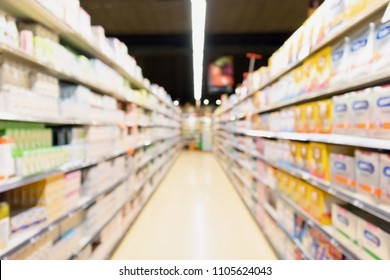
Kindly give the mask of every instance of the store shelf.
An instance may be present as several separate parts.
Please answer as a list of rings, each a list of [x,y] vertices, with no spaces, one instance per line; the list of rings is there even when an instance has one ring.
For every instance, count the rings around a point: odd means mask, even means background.
[[[18,177],[10,179],[0,184],[0,193],[21,187],[22,186],[36,182],[44,179],[48,177],[56,175],[61,173],[65,173],[81,169],[95,165],[101,162],[106,161],[125,154],[125,151],[117,151],[109,155],[93,160],[89,160],[82,163],[68,163],[61,167],[55,170],[44,172],[26,177],[22,178]]]
[[[280,222],[274,209],[270,206],[268,204],[264,204],[263,207],[264,209],[267,213],[274,221],[278,226],[285,234],[294,244],[298,249],[301,253],[304,259],[309,260],[314,260],[313,256],[310,255],[304,247],[302,243],[297,239],[292,236]]]
[[[307,58],[325,47],[330,45],[336,41],[341,39],[349,34],[358,24],[367,20],[380,11],[385,9],[389,2],[388,0],[380,0],[382,1],[377,1],[368,8],[365,12],[354,18],[325,39],[325,40],[310,50],[310,52],[299,60],[291,64],[282,71],[273,77],[267,82],[262,85],[257,89],[252,91],[234,104],[221,111],[219,115],[223,114],[230,110],[248,98],[250,98],[254,93],[267,87],[274,83],[283,76],[301,64]],[[349,90],[353,90],[360,87],[375,85],[390,79],[390,75],[388,71],[377,75],[376,74],[368,78],[356,79],[358,81],[352,82],[337,89],[333,89],[331,88],[323,92],[313,93],[313,96],[309,97],[299,97],[305,100],[288,101],[284,104],[281,104],[277,106],[273,106],[257,112],[258,113],[266,112],[306,101],[312,100],[321,96],[322,97],[328,96],[337,93],[345,92]],[[307,95],[312,95],[312,93],[308,93]]]
[[[126,204],[136,198],[137,194],[142,190],[145,185],[155,174],[161,167],[171,160],[173,160],[173,158],[169,158],[169,159],[160,164],[158,168],[157,168],[148,175],[146,179],[141,182],[138,187],[134,188],[137,190],[135,194],[131,194],[128,198],[125,199],[123,203],[105,223],[94,233],[91,235],[84,238],[81,242],[80,248],[77,252],[76,251],[72,257],[73,259],[77,257],[86,247],[87,246],[96,240],[104,229],[111,221],[123,208]],[[150,194],[146,201],[148,201],[151,196]],[[142,209],[146,203],[140,208]],[[155,188],[153,192],[156,190]]]
[[[41,236],[47,232],[52,231],[56,225],[60,223],[70,217],[79,210],[88,208],[91,205],[101,196],[106,194],[110,192],[120,185],[121,183],[125,182],[130,174],[129,174],[118,180],[113,184],[105,190],[100,192],[91,198],[85,198],[81,200],[78,206],[54,221],[49,224],[45,224],[34,229],[28,232],[23,233],[12,239],[9,244],[6,248],[0,251],[0,259],[7,259],[7,257],[18,251],[29,244],[35,243],[38,239]]]
[[[111,58],[98,48],[94,42],[86,40],[82,35],[73,30],[73,28],[58,18],[43,6],[37,0],[20,0],[16,1],[12,0],[1,0],[1,8],[2,8],[13,15],[19,18],[34,20],[50,28],[59,33],[59,34],[65,41],[88,55],[99,59],[113,68],[129,80],[133,87],[143,89],[145,89],[143,83],[137,80],[122,67]]]
[[[0,259],[6,259],[10,255],[16,252],[24,247],[29,244],[35,243],[40,236],[49,231],[54,229],[54,226],[58,224],[66,219],[70,217],[75,213],[82,209],[86,209],[96,202],[98,198],[109,193],[115,189],[123,183],[126,182],[130,175],[137,171],[139,169],[133,169],[122,178],[111,184],[106,188],[90,198],[83,198],[80,202],[78,206],[54,221],[49,224],[44,225],[35,229],[20,235],[16,238],[11,239],[9,246],[5,249],[0,251]],[[152,172],[141,184],[142,185],[146,183],[163,164],[162,164]],[[168,151],[170,149],[166,149],[165,151],[150,159],[151,160],[157,157],[161,154]],[[141,168],[144,166],[140,166],[137,168]]]
[[[341,145],[355,146],[356,147],[377,149],[384,150],[390,150],[390,140],[356,136],[336,134],[303,133],[287,132],[278,132],[257,130],[241,129],[223,129],[229,133],[238,134],[242,134],[247,136],[256,137],[271,138],[307,142],[307,141]]]
[[[110,125],[114,126],[118,125],[118,123],[110,121],[85,120],[73,119],[68,119],[40,117],[32,117],[20,115],[9,113],[4,112],[0,112],[0,119],[3,120],[8,121],[29,122],[49,124],[58,125],[80,125],[97,126],[101,126],[105,125],[110,126]]]
[[[41,71],[51,75],[61,80],[85,86],[93,91],[97,92],[114,97],[119,100],[125,101],[125,95],[121,94],[116,90],[105,88],[105,85],[97,85],[96,82],[87,81],[81,77],[77,77],[70,74],[53,66],[40,61],[36,58],[26,53],[21,50],[8,46],[3,43],[0,43],[0,53],[18,60],[24,63],[23,64],[31,66]]]
[[[310,215],[294,202],[288,198],[281,194],[278,194],[278,197],[295,210],[295,212],[303,218],[304,218],[308,225],[316,229],[329,239],[331,244],[336,247],[340,249],[346,257],[348,259],[353,260],[362,259],[358,255],[347,246],[335,239],[334,234],[335,229],[331,226],[327,226],[323,225]]]
[[[243,147],[238,145],[231,145],[234,147],[254,157],[258,158],[262,160],[269,165],[274,167],[291,175],[297,178],[301,179],[318,188],[326,192],[371,214],[387,222],[390,222],[390,205],[380,204],[376,201],[358,193],[352,192],[332,185],[331,183],[316,177],[306,172],[300,170],[294,167],[285,165],[271,161],[265,158],[261,155],[259,153],[247,150]],[[262,179],[255,175],[254,174],[254,178],[257,179],[266,184]]]
[[[180,127],[178,126],[171,125],[159,124],[137,123],[127,123],[127,126],[130,127],[137,126],[143,128],[165,128],[180,129]]]
[[[133,219],[128,226],[124,231],[122,235],[114,245],[104,259],[110,259],[113,254],[120,244],[122,239],[133,225],[141,213],[145,206],[149,201],[151,198],[155,193],[158,187],[163,180],[166,176],[178,157],[178,155],[176,155],[172,160],[164,175],[158,180],[153,188],[153,192],[150,195],[146,200],[142,207],[141,206],[139,210]]]

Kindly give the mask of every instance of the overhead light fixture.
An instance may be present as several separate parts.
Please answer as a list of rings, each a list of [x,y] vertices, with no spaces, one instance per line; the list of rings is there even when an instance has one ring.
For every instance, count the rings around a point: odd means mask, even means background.
[[[204,105],[208,105],[209,104],[209,100],[207,99],[206,98],[203,102]]]
[[[176,100],[172,103],[176,106],[180,105],[179,104],[179,101],[177,100]]]
[[[206,0],[191,0],[192,8],[191,6],[192,18],[192,37],[193,59],[193,69],[194,91],[194,97],[196,101],[200,101],[202,96],[203,68],[204,44],[205,31],[206,9]]]
[[[216,101],[216,105],[221,105],[221,100],[219,99],[217,100]]]

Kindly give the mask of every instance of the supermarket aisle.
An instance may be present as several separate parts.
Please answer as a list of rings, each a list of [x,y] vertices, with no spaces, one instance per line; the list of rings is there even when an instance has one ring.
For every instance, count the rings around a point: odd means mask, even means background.
[[[118,249],[113,255],[113,259],[275,259],[276,257],[263,235],[257,226],[215,158],[212,154],[197,152],[182,152],[179,158],[124,239]]]

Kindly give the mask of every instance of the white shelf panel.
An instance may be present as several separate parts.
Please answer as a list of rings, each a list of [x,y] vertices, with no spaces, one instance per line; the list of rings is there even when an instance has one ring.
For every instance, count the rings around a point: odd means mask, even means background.
[[[247,136],[256,137],[271,138],[288,140],[299,141],[308,141],[325,143],[332,144],[352,146],[384,150],[390,150],[390,140],[356,136],[336,134],[303,133],[289,132],[278,132],[257,130],[243,129],[223,129],[226,131],[235,134],[242,134]]]

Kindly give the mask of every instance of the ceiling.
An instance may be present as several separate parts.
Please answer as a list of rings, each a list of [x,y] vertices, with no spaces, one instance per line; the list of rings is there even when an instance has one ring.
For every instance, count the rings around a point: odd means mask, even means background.
[[[101,25],[105,28],[107,36],[115,36],[127,44],[130,54],[136,58],[144,73],[150,80],[163,86],[171,94],[173,99],[177,99],[181,102],[194,102],[193,95],[192,49],[191,42],[191,0],[80,0],[82,6],[91,16],[93,25]],[[242,79],[242,73],[247,71],[249,62],[245,55],[249,51],[263,54],[264,59],[256,63],[256,67],[266,64],[268,57],[306,20],[310,0],[207,0],[204,76],[203,96],[211,101],[218,99],[219,95],[209,93],[207,86],[207,64],[209,60],[222,55],[234,55],[234,75],[235,83],[240,83]]]
[[[190,32],[191,28],[190,11],[191,7],[190,0],[81,0],[81,4],[91,15],[93,24],[103,25],[108,34],[128,34],[135,35],[158,34],[177,34]],[[283,32],[296,30],[306,18],[309,1],[305,0],[207,0],[207,7],[206,32],[212,34],[229,34]]]

